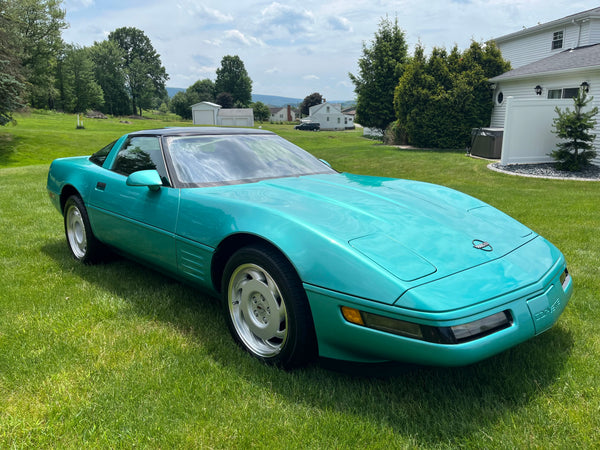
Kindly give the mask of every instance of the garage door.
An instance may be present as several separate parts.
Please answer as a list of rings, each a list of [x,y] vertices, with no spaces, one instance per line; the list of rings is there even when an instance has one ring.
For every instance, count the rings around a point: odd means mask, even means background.
[[[220,122],[222,126],[233,127],[248,127],[252,126],[250,122],[250,119],[246,118],[222,118],[221,117]]]
[[[215,125],[214,120],[214,115],[213,111],[209,110],[197,110],[193,112],[193,123],[200,125]]]

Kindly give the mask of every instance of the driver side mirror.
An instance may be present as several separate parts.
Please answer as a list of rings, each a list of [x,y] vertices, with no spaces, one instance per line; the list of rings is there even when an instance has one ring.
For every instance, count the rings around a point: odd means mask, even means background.
[[[125,183],[129,186],[147,186],[150,190],[155,191],[159,190],[163,184],[160,176],[156,170],[143,170],[132,173],[128,177]]]

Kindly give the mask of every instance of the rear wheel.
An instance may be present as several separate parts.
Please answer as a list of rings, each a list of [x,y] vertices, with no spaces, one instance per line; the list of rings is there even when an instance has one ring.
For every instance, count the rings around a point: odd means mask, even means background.
[[[103,245],[97,240],[92,231],[86,209],[81,198],[77,195],[73,195],[68,198],[65,204],[64,211],[64,223],[66,239],[70,250],[75,259],[86,264],[91,264],[99,262],[104,253]]]
[[[267,363],[289,368],[302,365],[309,361],[316,353],[316,342],[311,314],[307,298],[299,278],[292,266],[280,253],[265,246],[250,246],[238,250],[231,258],[225,266],[222,288],[224,308],[229,328],[235,340],[247,351],[255,357]]]

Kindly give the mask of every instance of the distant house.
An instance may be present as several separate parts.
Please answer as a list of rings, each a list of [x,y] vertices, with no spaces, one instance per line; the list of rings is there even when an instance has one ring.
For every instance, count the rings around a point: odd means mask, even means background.
[[[269,108],[270,113],[270,117],[269,122],[292,122],[296,120],[296,115],[295,111],[291,107],[291,105],[287,105],[287,107],[281,107]]]
[[[193,123],[197,125],[205,125],[239,127],[254,127],[253,109],[249,108],[245,108],[223,109],[220,105],[209,102],[201,102],[196,104],[192,105],[192,113]]]
[[[572,106],[572,99],[581,88],[600,100],[600,7],[589,10],[494,39],[504,58],[511,62],[513,69],[489,80],[494,93],[494,104],[490,127],[503,130],[501,160],[503,164],[549,162],[554,160],[548,154],[556,148],[557,138],[553,132],[553,120],[556,116],[555,107],[563,109]],[[600,124],[595,132],[600,135]],[[599,101],[594,101],[594,105],[599,105]]]
[[[354,127],[354,117],[341,112],[341,105],[325,102],[320,104],[309,107],[309,120],[312,122],[316,122],[320,123],[320,130],[328,130],[339,131]]]

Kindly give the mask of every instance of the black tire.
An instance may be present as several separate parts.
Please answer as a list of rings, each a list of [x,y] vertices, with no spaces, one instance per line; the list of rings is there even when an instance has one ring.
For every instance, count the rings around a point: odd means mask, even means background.
[[[79,261],[85,264],[94,264],[100,262],[105,254],[105,250],[103,244],[97,240],[92,231],[88,216],[87,211],[81,198],[76,195],[72,195],[66,201],[63,213],[65,233],[68,246],[74,258]]]
[[[316,340],[311,313],[307,297],[297,273],[285,257],[278,252],[266,246],[247,246],[237,251],[226,264],[222,284],[222,302],[229,329],[235,341],[244,349],[252,355],[265,363],[288,369],[304,365],[316,356]]]

